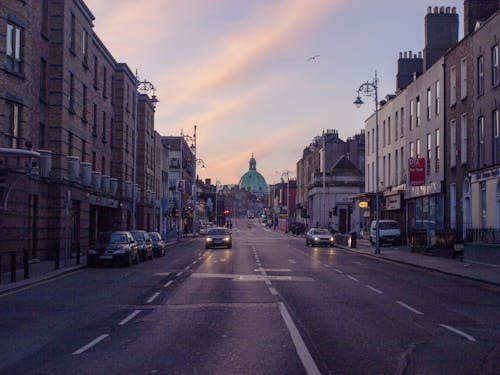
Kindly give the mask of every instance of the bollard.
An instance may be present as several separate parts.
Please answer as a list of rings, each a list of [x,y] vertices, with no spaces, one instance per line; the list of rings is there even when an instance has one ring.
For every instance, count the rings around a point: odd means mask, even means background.
[[[54,248],[55,254],[55,270],[58,270],[60,267],[60,261],[59,256],[60,258],[59,249],[59,244],[57,241],[55,244],[55,250]]]
[[[16,282],[16,274],[15,261],[16,255],[14,251],[11,251],[10,254],[10,261],[11,259],[10,266],[11,278],[11,282]]]
[[[76,264],[79,265],[81,264],[80,257],[81,254],[80,249],[80,244],[78,241],[76,244]]]
[[[28,249],[24,249],[24,256],[23,260],[24,266],[24,279],[28,279],[30,277],[29,270],[29,251]]]

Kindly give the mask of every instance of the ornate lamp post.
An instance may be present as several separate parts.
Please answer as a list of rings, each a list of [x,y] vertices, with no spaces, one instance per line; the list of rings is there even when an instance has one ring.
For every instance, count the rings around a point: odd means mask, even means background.
[[[360,86],[357,91],[357,95],[356,99],[354,103],[358,108],[364,103],[361,98],[361,94],[368,97],[374,97],[375,103],[376,129],[375,127],[376,135],[376,157],[375,155],[376,183],[375,189],[376,197],[376,239],[375,254],[380,254],[380,230],[379,226],[380,214],[379,189],[380,182],[379,179],[379,114],[378,91],[378,81],[377,74],[375,71],[375,76],[372,82],[367,81]]]
[[[132,229],[135,230],[136,228],[136,210],[137,188],[136,184],[137,176],[137,136],[138,114],[138,109],[139,93],[142,94],[149,95],[150,93],[154,93],[148,101],[154,105],[159,102],[155,94],[156,90],[153,84],[146,80],[140,81],[136,70],[136,88],[134,106],[134,123],[133,162],[133,174],[132,197]]]

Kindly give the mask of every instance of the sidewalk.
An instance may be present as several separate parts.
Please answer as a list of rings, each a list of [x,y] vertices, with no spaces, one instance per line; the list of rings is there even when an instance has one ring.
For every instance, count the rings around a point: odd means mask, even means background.
[[[336,245],[337,247],[377,258],[409,265],[450,275],[457,276],[494,285],[500,286],[500,267],[496,265],[455,260],[454,259],[431,256],[418,253],[413,253],[406,247],[380,247],[380,254],[374,254],[375,247],[370,244],[368,240],[362,239],[357,239],[357,248],[349,248],[343,245]]]
[[[36,284],[41,282],[59,277],[62,275],[76,271],[85,268],[87,264],[86,260],[86,256],[80,256],[80,264],[77,264],[76,258],[72,257],[66,260],[61,258],[60,262],[59,269],[56,269],[56,264],[54,260],[46,260],[38,262],[30,262],[29,267],[29,278],[24,278],[24,269],[23,267],[16,269],[16,281],[11,283],[11,275],[10,271],[4,272],[0,274],[0,295],[4,294]],[[179,240],[172,238],[168,238],[167,247],[170,247],[184,240],[183,238]],[[1,261],[7,262],[7,257]]]

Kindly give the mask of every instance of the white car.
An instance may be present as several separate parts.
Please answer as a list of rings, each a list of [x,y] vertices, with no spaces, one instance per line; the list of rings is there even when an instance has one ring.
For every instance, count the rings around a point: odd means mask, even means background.
[[[389,243],[393,245],[401,245],[401,233],[398,222],[394,220],[379,220],[379,244]],[[373,246],[375,244],[376,240],[377,221],[375,220],[371,222],[370,229],[370,241]]]

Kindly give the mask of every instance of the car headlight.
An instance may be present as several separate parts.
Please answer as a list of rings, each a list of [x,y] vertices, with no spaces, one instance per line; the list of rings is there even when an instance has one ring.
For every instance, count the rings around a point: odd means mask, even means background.
[[[208,237],[206,238],[206,242],[212,242],[212,238]]]
[[[224,240],[225,242],[229,242],[230,240],[230,238],[229,237],[225,237]]]
[[[314,237],[313,239],[314,241],[318,241],[320,239],[318,237]]]
[[[330,242],[334,242],[334,237],[330,237]]]

